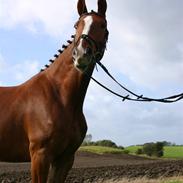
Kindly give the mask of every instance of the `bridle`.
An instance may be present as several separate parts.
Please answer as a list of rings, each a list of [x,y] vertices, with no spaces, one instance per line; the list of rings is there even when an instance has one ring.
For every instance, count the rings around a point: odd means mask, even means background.
[[[106,49],[106,45],[108,40],[109,31],[108,33],[107,27],[105,30],[104,43],[103,41],[102,45],[98,45],[100,44],[96,42],[91,36],[84,34],[80,35],[78,39],[76,41],[76,37],[74,37],[74,46],[73,51],[76,47],[76,46],[81,39],[85,40],[89,45],[91,50],[92,50],[92,56],[91,54],[92,60],[92,62],[96,63],[101,60],[103,56]],[[92,10],[90,13],[86,13],[80,16],[79,20],[85,15],[89,15],[94,14],[101,17],[106,18],[97,13]],[[76,26],[76,25],[78,22],[74,25]],[[107,22],[106,19],[105,21]]]
[[[76,42],[74,39],[74,48],[75,48],[78,42],[82,39],[86,41],[89,45],[92,51],[92,55],[91,55],[93,63],[94,62],[96,62],[101,60],[104,54],[106,47],[106,43],[104,47],[103,45],[103,48],[99,48],[99,47],[96,41],[93,39],[88,35],[84,34],[82,34],[78,39]]]

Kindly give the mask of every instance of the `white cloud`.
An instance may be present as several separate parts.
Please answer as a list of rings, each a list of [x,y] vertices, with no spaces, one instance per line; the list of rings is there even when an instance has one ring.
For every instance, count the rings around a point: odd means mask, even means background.
[[[122,102],[120,99],[113,96],[106,91],[95,84],[91,80],[91,83],[87,95],[84,109],[89,129],[88,133],[92,133],[94,140],[105,139],[110,139],[117,143],[125,146],[129,145],[138,144],[142,144],[146,142],[155,141],[161,141],[165,140],[178,143],[179,144],[183,144],[183,139],[178,137],[182,134],[183,126],[183,115],[182,113],[183,103],[181,102],[169,105],[168,104],[148,103],[144,103]]]
[[[20,62],[22,64],[17,64],[11,65],[3,59],[3,57],[0,53],[0,79],[1,77],[0,84],[1,86],[12,85],[20,84],[24,82],[34,75],[35,74],[39,72],[39,70],[40,66],[38,61],[36,60],[28,60]]]
[[[76,15],[76,11],[74,13],[73,10],[76,10],[76,1],[75,0],[71,0],[66,2],[62,0],[30,0],[0,0],[0,27],[7,28],[11,29],[17,26],[22,26],[26,28],[35,33],[36,32],[44,31],[48,34],[55,36],[63,35],[61,34],[65,31],[67,31],[67,27],[72,21],[73,14]]]
[[[0,71],[4,69],[3,68],[5,63],[4,64],[4,59],[2,55],[0,53]]]
[[[61,0],[0,0],[0,28],[12,29],[16,27],[21,26],[34,33],[44,33],[48,34],[52,36],[60,36],[64,33],[68,33],[68,27],[72,27],[79,16],[77,12],[77,0],[71,0],[67,1]],[[97,8],[97,1],[94,2],[89,0],[85,0],[89,11]]]
[[[18,83],[19,83],[23,82],[31,77],[35,74],[38,73],[40,66],[38,61],[34,60],[28,61],[29,60],[22,62],[24,63],[14,65],[12,69],[10,70],[13,71],[15,79]]]
[[[183,15],[182,8],[183,2],[178,0],[173,1],[167,0],[158,1],[156,0],[141,0],[137,1],[131,0],[122,0],[113,2],[109,1],[108,18],[109,28],[110,34],[109,38],[108,49],[102,61],[117,78],[123,83],[127,83],[127,86],[144,94],[144,87],[148,96],[156,97],[170,95],[178,92],[182,92],[183,64],[183,38],[182,34],[183,30],[183,22],[181,18]],[[91,82],[87,97],[85,104],[85,109],[89,127],[89,132],[93,134],[94,139],[99,139],[104,138],[111,139],[122,145],[139,144],[151,141],[166,140],[178,143],[183,144],[182,138],[179,138],[182,133],[183,127],[183,116],[181,111],[183,107],[183,103],[179,102],[171,105],[151,103],[143,103],[121,102],[119,98],[115,98],[108,93],[101,89]],[[106,78],[102,77],[99,72],[98,78],[112,88],[123,94],[119,89]]]
[[[183,61],[182,57],[183,53],[182,46],[183,38],[182,34],[183,28],[183,22],[181,18],[183,15],[181,7],[183,3],[180,1],[176,1],[173,5],[171,1],[147,1],[143,0],[136,2],[122,0],[124,1],[117,1],[111,10],[111,16],[109,16],[110,35],[110,53],[108,58],[106,58],[111,66],[111,59],[114,70],[119,70],[134,82],[134,83],[142,85],[152,89],[159,87],[163,84],[168,82],[171,83],[181,84],[183,75],[182,73],[183,65]],[[151,6],[148,6],[150,2]]]

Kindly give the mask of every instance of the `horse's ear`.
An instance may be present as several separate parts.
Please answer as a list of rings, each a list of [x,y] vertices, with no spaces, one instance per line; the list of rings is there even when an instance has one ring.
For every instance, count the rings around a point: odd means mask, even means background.
[[[98,13],[102,15],[103,16],[105,16],[107,8],[107,4],[106,0],[98,0]]]
[[[78,0],[78,2],[77,6],[78,12],[80,16],[85,13],[87,13],[87,8],[85,2],[85,0]]]

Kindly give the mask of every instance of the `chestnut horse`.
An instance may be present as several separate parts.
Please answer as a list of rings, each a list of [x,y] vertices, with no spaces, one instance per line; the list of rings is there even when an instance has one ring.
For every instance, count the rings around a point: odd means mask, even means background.
[[[98,0],[98,12],[93,11],[89,13],[87,11],[85,0],[78,0],[78,12],[80,17],[75,25],[76,33],[74,40],[64,49],[63,53],[55,56],[55,61],[51,60],[52,63],[47,68],[19,86],[11,87],[0,87],[0,161],[19,162],[31,161],[31,174],[33,183],[58,182],[62,183],[65,182],[66,177],[73,164],[75,152],[81,144],[85,136],[87,128],[86,121],[83,112],[83,104],[90,78],[95,66],[96,60],[100,60],[103,56],[105,50],[108,34],[106,17],[105,15],[107,7],[106,0]]]

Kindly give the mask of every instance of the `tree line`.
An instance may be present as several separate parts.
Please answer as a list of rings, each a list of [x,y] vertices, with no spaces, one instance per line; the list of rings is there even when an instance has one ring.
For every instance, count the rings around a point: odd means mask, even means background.
[[[162,157],[164,154],[164,146],[174,146],[177,144],[165,141],[161,141],[163,142],[154,142],[146,143],[142,145],[138,145],[141,146],[136,150],[135,154],[140,155],[146,155],[152,157],[150,156]],[[84,146],[100,146],[111,147],[115,148],[124,149],[125,151],[125,153],[130,153],[122,146],[117,146],[116,143],[110,140],[106,140],[92,141],[92,136],[91,134],[87,134],[82,144]]]
[[[109,147],[123,149],[125,148],[122,146],[117,146],[116,143],[111,140],[104,140],[92,141],[92,136],[91,134],[87,134],[82,144],[82,146],[100,146]]]

